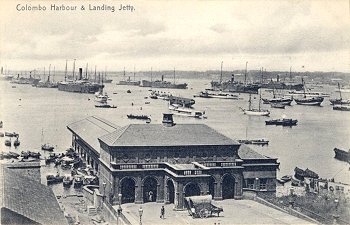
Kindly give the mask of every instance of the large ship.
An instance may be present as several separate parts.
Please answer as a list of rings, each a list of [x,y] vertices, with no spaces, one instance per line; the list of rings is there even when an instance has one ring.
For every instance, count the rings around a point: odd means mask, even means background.
[[[123,79],[122,81],[118,81],[120,82],[116,84],[119,85],[127,85],[136,86],[140,86],[140,81],[136,81],[135,78],[135,67],[134,70],[134,80],[131,80],[130,77],[130,75],[127,80],[125,80],[125,76],[126,72],[125,71],[125,66],[124,68],[124,72]]]
[[[40,78],[36,78],[31,75],[31,71],[29,77],[20,77],[19,73],[17,76],[17,78],[13,78],[11,82],[11,83],[20,84],[27,84],[34,85],[39,84],[37,83],[41,80]]]
[[[176,84],[175,81],[175,68],[174,71],[174,79],[173,83],[166,81],[164,81],[164,75],[162,75],[161,80],[158,80],[152,81],[152,78],[151,81],[147,80],[142,80],[140,86],[144,87],[161,88],[178,89],[187,89],[187,83],[182,83]]]
[[[97,83],[93,83],[85,79],[82,79],[82,68],[79,68],[79,80],[66,80],[62,82],[58,82],[58,90],[63,91],[69,92],[86,93],[93,93],[93,94],[97,92],[105,86],[102,84]]]
[[[188,107],[188,108],[195,104],[195,100],[193,99],[181,97],[175,96],[170,95],[169,97],[169,101],[170,105],[176,105],[174,106],[178,105],[179,106]]]
[[[186,83],[176,84],[166,81],[163,80],[163,76],[162,75],[162,80],[150,81],[146,80],[142,80],[140,86],[144,87],[161,88],[178,89],[187,89],[187,85]]]
[[[232,74],[231,80],[226,81],[222,83],[222,62],[221,65],[220,81],[212,81],[211,84],[211,88],[216,91],[223,91],[239,93],[243,93],[258,94],[258,92],[262,85],[253,83],[248,83],[246,82],[247,78],[247,63],[246,61],[245,78],[244,83],[235,81],[234,76],[234,74]]]

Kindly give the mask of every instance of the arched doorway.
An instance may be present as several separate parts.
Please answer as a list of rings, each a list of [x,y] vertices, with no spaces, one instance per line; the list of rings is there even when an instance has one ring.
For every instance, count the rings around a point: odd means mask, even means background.
[[[213,199],[215,195],[215,179],[211,176],[209,180],[209,194],[212,195]]]
[[[231,175],[229,174],[227,174],[223,176],[222,183],[222,198],[225,199],[230,199],[234,198],[235,178]]]
[[[146,202],[155,202],[157,197],[157,180],[153,177],[148,177],[144,180],[143,185],[143,201]]]
[[[189,183],[185,186],[184,190],[185,194],[185,197],[194,196],[199,196],[200,194],[200,189],[197,183]]]
[[[126,178],[122,179],[121,184],[122,204],[123,203],[131,203],[135,201],[135,181],[131,178],[127,177],[129,178]]]
[[[173,181],[169,179],[167,182],[167,188],[168,200],[170,204],[173,203],[174,203],[175,197],[175,189]]]

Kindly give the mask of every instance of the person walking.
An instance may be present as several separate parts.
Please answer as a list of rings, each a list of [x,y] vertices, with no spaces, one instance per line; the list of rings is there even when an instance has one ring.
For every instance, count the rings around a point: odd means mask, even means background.
[[[165,215],[165,210],[164,206],[161,207],[160,218],[163,219],[164,219]]]

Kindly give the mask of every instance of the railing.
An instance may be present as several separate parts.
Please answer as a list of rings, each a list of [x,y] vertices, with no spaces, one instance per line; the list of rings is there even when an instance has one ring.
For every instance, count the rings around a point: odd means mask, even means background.
[[[111,162],[111,165],[113,169],[121,170],[125,170],[142,169],[155,169],[162,168],[160,164],[118,164],[114,162]]]
[[[242,166],[242,162],[241,160],[237,160],[233,162],[203,162],[199,163],[207,167],[231,167]]]

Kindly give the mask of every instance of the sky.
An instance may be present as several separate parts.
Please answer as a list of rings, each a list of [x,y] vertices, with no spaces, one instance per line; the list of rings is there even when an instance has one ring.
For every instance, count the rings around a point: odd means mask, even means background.
[[[242,1],[238,0],[230,1],[117,1],[113,0],[87,1],[31,1],[22,1],[0,0],[0,65],[9,70],[29,70],[52,66],[64,71],[66,60],[70,69],[75,58],[77,67],[85,67],[87,63],[98,70],[119,71],[124,69],[140,71],[159,70],[193,70],[198,71],[219,70],[223,61],[223,70],[243,70],[248,61],[248,70],[259,70],[262,66],[268,71],[289,71],[290,66],[295,71],[331,71],[350,72],[350,27],[349,0],[316,0],[312,1],[302,0]],[[106,5],[115,7],[115,12],[80,10],[81,4],[88,8],[89,4],[96,6]],[[71,6],[77,6],[77,11],[50,11],[51,4]],[[17,11],[17,4],[21,6],[45,6],[47,11]],[[131,5],[136,9],[132,12],[119,10],[121,4],[126,6]]]

